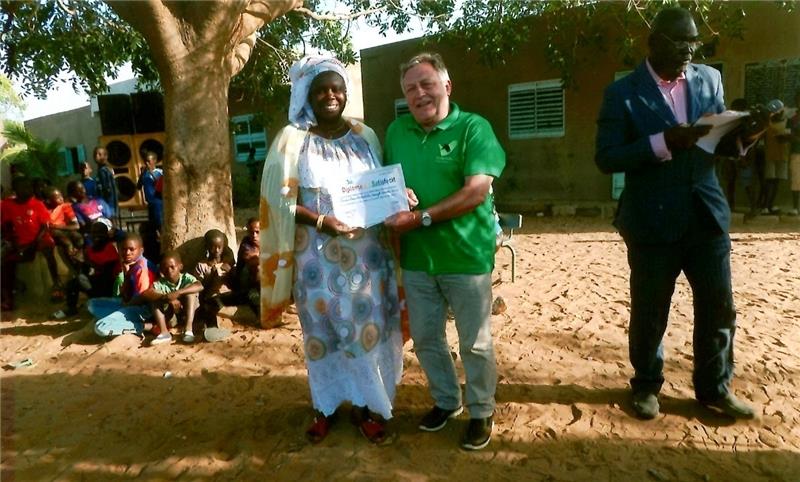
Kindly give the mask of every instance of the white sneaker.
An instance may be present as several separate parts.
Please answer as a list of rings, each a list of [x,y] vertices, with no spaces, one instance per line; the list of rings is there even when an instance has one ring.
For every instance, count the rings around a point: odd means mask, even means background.
[[[169,333],[163,333],[161,334],[160,334],[150,342],[151,347],[152,346],[171,343],[172,339],[171,334]]]
[[[189,344],[194,343],[195,339],[195,337],[192,331],[186,331],[183,335],[182,341],[185,343]]]

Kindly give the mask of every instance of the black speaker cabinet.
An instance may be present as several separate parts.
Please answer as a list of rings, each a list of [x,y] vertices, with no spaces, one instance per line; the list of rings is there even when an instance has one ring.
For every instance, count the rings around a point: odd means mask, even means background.
[[[144,133],[163,132],[165,129],[163,97],[160,92],[153,91],[146,92],[135,92],[130,95],[132,106],[133,120],[136,134]]]
[[[98,102],[100,113],[101,129],[103,136],[130,134],[134,133],[131,98],[126,94],[98,95]]]

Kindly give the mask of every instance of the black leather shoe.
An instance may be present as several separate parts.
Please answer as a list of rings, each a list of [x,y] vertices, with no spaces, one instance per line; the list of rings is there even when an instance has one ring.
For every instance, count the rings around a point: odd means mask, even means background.
[[[493,428],[493,417],[490,416],[486,418],[472,418],[470,421],[461,443],[462,448],[469,450],[479,450],[487,446],[490,441]]]
[[[451,410],[442,409],[435,405],[432,410],[422,418],[418,428],[424,431],[433,432],[441,430],[447,423],[448,419],[456,417],[463,412],[463,407],[458,407],[457,409]]]
[[[706,401],[700,402],[705,406],[729,416],[735,419],[751,419],[755,418],[755,412],[753,408],[740,400],[730,393],[728,393],[724,396],[714,401]]]
[[[632,402],[633,410],[639,418],[647,420],[653,419],[659,415],[659,404],[657,395],[649,392],[634,392],[632,396]]]

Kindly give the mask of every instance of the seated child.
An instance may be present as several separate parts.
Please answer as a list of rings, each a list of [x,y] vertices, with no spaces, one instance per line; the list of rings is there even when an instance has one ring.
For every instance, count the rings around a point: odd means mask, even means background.
[[[160,333],[151,343],[151,345],[171,342],[171,335],[166,326],[167,317],[184,315],[185,321],[184,335],[182,339],[184,343],[193,343],[195,339],[193,332],[194,316],[198,306],[198,295],[203,289],[203,285],[191,274],[182,272],[183,266],[179,253],[174,250],[163,255],[160,265],[160,277],[145,295],[149,301],[154,320],[158,325]]]
[[[260,242],[259,238],[260,230],[260,223],[257,217],[251,217],[248,221],[246,226],[247,232],[240,245],[238,253],[237,262],[233,275],[232,284],[232,291],[222,296],[224,304],[229,305],[248,304],[258,316],[260,309],[260,288],[259,265]]]
[[[108,297],[112,296],[116,278],[121,272],[120,258],[116,247],[112,240],[111,234],[113,230],[111,221],[105,218],[99,218],[90,228],[91,243],[84,248],[85,265],[84,269],[88,274],[80,273],[66,284],[66,310],[54,312],[54,317],[59,319],[76,314],[80,291],[86,292],[90,298]]]
[[[228,247],[226,234],[217,229],[212,229],[205,233],[204,238],[206,250],[206,255],[196,266],[193,274],[203,285],[203,290],[200,295],[200,306],[196,318],[206,326],[216,327],[217,323],[216,315],[221,307],[220,292],[223,286],[229,285],[229,275],[235,263],[232,250]]]
[[[79,233],[80,226],[70,203],[65,202],[62,194],[57,188],[51,187],[46,193],[46,199],[45,203],[50,212],[50,228],[51,234],[57,246],[60,246],[66,254],[67,258],[74,268],[78,268],[82,261],[82,256],[81,249],[84,243],[83,236]]]
[[[46,259],[53,285],[52,295],[54,299],[64,298],[54,255],[55,242],[49,233],[50,214],[44,204],[33,196],[33,186],[30,178],[19,176],[12,180],[12,187],[17,196],[13,198],[4,199],[0,205],[0,224],[5,245],[2,256],[2,286],[0,286],[2,305],[2,311],[14,310],[13,288],[16,280],[17,263],[33,261],[37,252],[41,252]]]
[[[117,296],[109,298],[94,298],[89,300],[88,307],[89,312],[96,318],[94,329],[98,335],[105,338],[120,335],[126,333],[132,333],[142,336],[144,331],[152,330],[152,324],[147,322],[152,315],[147,299],[143,296],[152,286],[157,276],[155,268],[143,255],[142,239],[137,233],[126,233],[118,245],[121,261],[121,272],[122,282]]]
[[[85,186],[79,181],[70,181],[67,186],[67,192],[72,201],[72,207],[81,228],[81,232],[87,233],[91,224],[99,218],[104,217],[110,220],[113,216],[113,210],[101,197],[91,198],[87,196]]]

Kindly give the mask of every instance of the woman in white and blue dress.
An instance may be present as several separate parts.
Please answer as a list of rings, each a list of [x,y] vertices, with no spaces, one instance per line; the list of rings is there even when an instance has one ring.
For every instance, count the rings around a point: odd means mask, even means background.
[[[388,440],[384,422],[391,418],[393,399],[402,374],[402,336],[400,326],[400,309],[394,259],[391,251],[381,238],[381,225],[366,229],[348,227],[333,215],[328,182],[339,175],[360,172],[381,166],[381,148],[373,131],[362,123],[341,117],[347,101],[348,77],[343,65],[335,58],[305,57],[290,68],[292,87],[289,117],[291,124],[283,129],[274,140],[266,161],[261,190],[261,323],[266,327],[278,325],[293,296],[303,332],[305,355],[315,417],[305,434],[315,444],[326,437],[337,408],[347,401],[352,404],[351,418],[368,440],[377,444]]]

